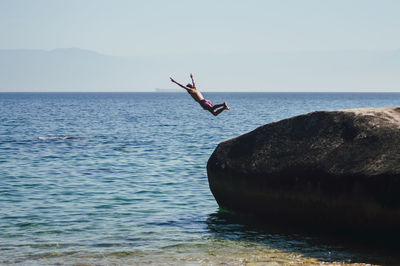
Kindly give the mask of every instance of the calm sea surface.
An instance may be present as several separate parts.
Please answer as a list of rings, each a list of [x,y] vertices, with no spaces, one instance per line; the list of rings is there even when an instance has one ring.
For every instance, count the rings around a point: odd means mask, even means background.
[[[390,263],[399,262],[396,251],[325,237],[276,228],[266,225],[256,227],[257,221],[243,221],[236,216],[219,209],[209,189],[206,173],[207,160],[219,142],[247,132],[267,123],[311,111],[363,107],[383,107],[400,105],[400,94],[389,93],[204,93],[215,103],[226,100],[233,110],[214,117],[204,110],[185,93],[0,93],[0,264],[108,264],[220,264],[240,265],[248,263],[293,263],[320,264],[336,262],[341,263]]]

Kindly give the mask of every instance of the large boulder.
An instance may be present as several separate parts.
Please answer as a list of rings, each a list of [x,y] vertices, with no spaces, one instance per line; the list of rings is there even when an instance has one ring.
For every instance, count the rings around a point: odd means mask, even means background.
[[[207,170],[210,188],[220,207],[241,212],[249,212],[272,221],[289,223],[357,228],[400,229],[400,107],[392,108],[371,108],[334,111],[319,111],[294,117],[262,126],[244,135],[220,143],[208,161]]]

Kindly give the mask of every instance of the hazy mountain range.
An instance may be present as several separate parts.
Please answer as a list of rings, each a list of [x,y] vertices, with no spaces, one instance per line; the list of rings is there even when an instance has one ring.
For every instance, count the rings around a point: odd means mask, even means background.
[[[168,89],[178,89],[169,80],[170,75],[185,83],[189,82],[189,73],[194,73],[200,87],[206,91],[396,91],[400,91],[400,50],[376,52],[366,51],[299,52],[280,52],[259,54],[205,55],[177,56],[109,56],[86,50],[72,48],[70,49],[56,49],[51,51],[37,50],[0,50],[0,91],[4,92],[29,91],[153,91],[157,88]]]

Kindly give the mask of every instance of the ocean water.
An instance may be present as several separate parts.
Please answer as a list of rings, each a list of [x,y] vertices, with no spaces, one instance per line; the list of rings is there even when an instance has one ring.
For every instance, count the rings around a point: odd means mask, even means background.
[[[0,264],[44,265],[49,264],[135,264],[206,265],[287,264],[400,263],[396,248],[389,249],[367,244],[280,228],[236,215],[219,209],[209,189],[206,171],[207,160],[219,142],[240,135],[267,123],[316,110],[330,110],[361,107],[383,107],[400,105],[400,93],[204,93],[215,103],[227,101],[232,109],[215,118],[204,110],[185,93],[0,93]]]

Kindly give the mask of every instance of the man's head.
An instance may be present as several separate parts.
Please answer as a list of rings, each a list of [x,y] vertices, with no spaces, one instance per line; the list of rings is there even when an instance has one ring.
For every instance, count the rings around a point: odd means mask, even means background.
[[[192,84],[188,83],[186,86],[190,88],[193,88]]]

